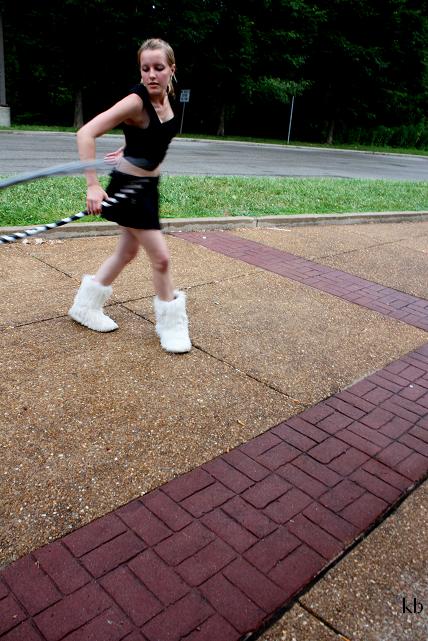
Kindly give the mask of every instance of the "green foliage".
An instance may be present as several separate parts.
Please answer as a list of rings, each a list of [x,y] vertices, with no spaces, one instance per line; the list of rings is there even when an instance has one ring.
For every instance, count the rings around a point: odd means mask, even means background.
[[[274,178],[163,176],[160,185],[161,202],[160,207],[161,217],[167,218],[217,216],[254,216],[388,211],[419,211],[428,209],[428,194],[425,183],[382,180]],[[85,194],[85,180],[81,177],[55,177],[15,186],[0,192],[0,226],[23,225],[36,225],[54,221],[77,212],[84,208]],[[81,222],[100,220],[95,217],[86,217]],[[101,182],[105,185],[107,179],[103,177]]]
[[[301,95],[310,86],[310,82],[303,80],[299,82],[290,80],[284,80],[280,78],[266,77],[262,77],[256,81],[251,81],[247,87],[248,98],[252,101],[270,103],[288,104],[293,96]]]
[[[101,0],[63,0],[60,8],[54,0],[40,2],[0,0],[4,26],[7,93],[14,122],[36,121],[41,124],[72,125],[77,96],[82,95],[84,116],[87,120],[123,96],[139,78],[135,55],[141,41],[150,36],[164,37],[173,45],[177,56],[179,87],[191,88],[191,101],[186,108],[185,127],[194,132],[284,137],[288,124],[284,111],[292,96],[296,97],[292,136],[300,140],[327,141],[349,139],[353,132],[365,131],[363,138],[403,142],[407,139],[422,147],[427,135],[414,133],[426,117],[428,101],[428,0],[233,0],[123,0],[119,3]],[[387,137],[382,128],[396,132]]]
[[[352,141],[358,143],[383,147],[387,146],[392,147],[412,148],[424,150],[428,150],[428,122],[422,122],[417,124],[402,125],[394,127],[379,126],[371,129],[355,129],[345,133],[341,140],[344,142]]]

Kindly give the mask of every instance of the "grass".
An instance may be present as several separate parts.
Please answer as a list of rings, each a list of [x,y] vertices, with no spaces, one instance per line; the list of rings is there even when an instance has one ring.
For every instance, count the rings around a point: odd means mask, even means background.
[[[164,218],[187,218],[202,217],[282,215],[394,211],[428,211],[428,191],[425,182],[321,178],[269,178],[164,176],[160,182],[161,200],[160,216]],[[81,177],[56,177],[14,186],[0,191],[0,226],[33,225],[54,221],[82,210],[85,206],[85,180]],[[100,220],[96,217],[84,217],[83,221]],[[100,181],[105,185],[109,178],[103,176]]]

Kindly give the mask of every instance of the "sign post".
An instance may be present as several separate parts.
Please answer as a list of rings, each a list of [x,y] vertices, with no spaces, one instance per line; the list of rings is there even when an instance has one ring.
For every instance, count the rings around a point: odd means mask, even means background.
[[[0,12],[0,125],[10,127],[10,109],[7,105],[6,100],[5,73],[5,61],[4,54],[3,35],[2,16]]]
[[[185,106],[190,100],[190,89],[182,89],[180,93],[180,101],[183,105],[182,112],[181,124],[180,129],[180,135],[182,132]]]
[[[293,115],[294,105],[295,96],[293,94],[292,99],[290,113],[289,122],[288,135],[287,139],[287,143],[288,145],[290,141],[290,137],[292,122]]]

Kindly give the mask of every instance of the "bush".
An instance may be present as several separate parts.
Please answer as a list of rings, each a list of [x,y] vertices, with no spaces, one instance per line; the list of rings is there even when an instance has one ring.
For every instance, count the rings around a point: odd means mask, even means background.
[[[428,122],[422,122],[418,124],[412,124],[402,125],[395,127],[387,127],[382,125],[372,128],[365,129],[361,128],[351,129],[343,133],[341,142],[384,147],[417,148],[416,149],[428,150]]]

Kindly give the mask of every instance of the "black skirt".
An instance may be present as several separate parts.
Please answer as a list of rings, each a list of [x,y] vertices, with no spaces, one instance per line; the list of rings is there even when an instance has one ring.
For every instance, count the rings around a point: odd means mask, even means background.
[[[102,217],[110,221],[115,222],[122,226],[140,229],[161,229],[159,218],[159,193],[158,189],[159,181],[159,177],[137,177],[114,170],[110,175],[110,180],[105,192],[112,198],[124,188],[135,188],[135,194],[128,194],[124,192],[127,198],[117,198],[118,202],[108,207],[103,207]]]

